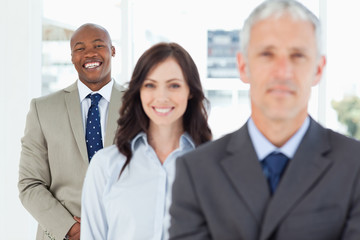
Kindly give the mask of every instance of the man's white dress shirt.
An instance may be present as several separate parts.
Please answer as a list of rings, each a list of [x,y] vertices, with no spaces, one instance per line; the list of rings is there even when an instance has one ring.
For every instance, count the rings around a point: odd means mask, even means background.
[[[101,128],[103,143],[104,144],[106,124],[107,120],[108,112],[108,108],[111,96],[112,89],[114,82],[113,78],[111,81],[104,86],[98,91],[94,92],[83,83],[79,80],[77,82],[80,100],[81,106],[82,118],[83,122],[84,132],[85,134],[86,128],[86,124],[88,111],[91,105],[91,99],[85,97],[89,94],[93,94],[97,93],[101,94],[102,98],[100,100],[98,104],[100,113],[100,120]]]

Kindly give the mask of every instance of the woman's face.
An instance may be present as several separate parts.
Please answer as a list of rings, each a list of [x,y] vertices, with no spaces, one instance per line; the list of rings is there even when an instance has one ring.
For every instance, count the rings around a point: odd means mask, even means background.
[[[186,110],[190,92],[189,87],[186,81],[179,65],[174,59],[170,57],[153,68],[148,74],[144,81],[140,90],[140,96],[143,108],[150,121],[150,127],[160,127],[164,126],[178,128],[183,128],[182,118]]]

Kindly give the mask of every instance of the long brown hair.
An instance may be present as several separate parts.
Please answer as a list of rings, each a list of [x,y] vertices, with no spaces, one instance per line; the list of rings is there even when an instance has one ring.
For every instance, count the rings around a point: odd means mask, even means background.
[[[207,122],[208,117],[206,109],[204,104],[209,104],[203,92],[198,70],[193,60],[187,51],[179,45],[175,43],[159,43],[146,50],[139,59],[135,67],[127,90],[124,94],[122,100],[122,106],[120,110],[120,117],[118,121],[118,127],[115,138],[117,147],[122,154],[126,157],[126,161],[120,173],[121,174],[132,158],[132,154],[130,142],[141,131],[148,133],[149,119],[143,110],[140,98],[140,90],[147,75],[153,69],[160,63],[171,57],[179,64],[190,90],[191,97],[188,101],[187,108],[183,116],[183,125],[184,129],[191,137],[197,146],[212,139],[212,134]]]

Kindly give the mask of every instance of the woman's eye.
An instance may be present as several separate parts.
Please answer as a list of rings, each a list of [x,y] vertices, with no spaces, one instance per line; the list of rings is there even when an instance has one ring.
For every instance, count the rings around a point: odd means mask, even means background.
[[[181,86],[178,84],[171,84],[170,87],[173,88],[179,88]]]
[[[155,87],[154,84],[151,83],[148,83],[144,84],[144,87],[147,88],[154,88]]]

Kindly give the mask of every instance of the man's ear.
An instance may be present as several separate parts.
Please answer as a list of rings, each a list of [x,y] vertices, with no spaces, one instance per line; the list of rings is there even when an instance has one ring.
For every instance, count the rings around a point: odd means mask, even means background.
[[[316,86],[319,83],[324,72],[325,67],[326,63],[326,58],[325,56],[321,56],[316,67],[315,77],[313,82],[312,85],[312,86]]]
[[[114,57],[116,52],[115,49],[115,47],[113,46],[111,46],[111,56]]]
[[[249,83],[248,76],[247,64],[246,57],[243,53],[238,53],[237,56],[238,69],[240,74],[240,79],[245,83]]]

